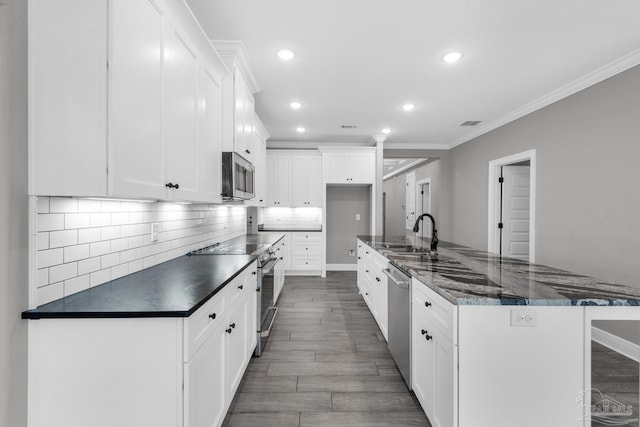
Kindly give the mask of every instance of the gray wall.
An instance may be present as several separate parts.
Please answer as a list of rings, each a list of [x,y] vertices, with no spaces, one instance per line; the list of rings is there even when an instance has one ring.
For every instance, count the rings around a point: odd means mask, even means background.
[[[452,241],[485,250],[487,246],[488,198],[488,161],[531,149],[537,149],[536,262],[619,283],[640,287],[640,180],[637,163],[640,156],[640,131],[637,126],[640,115],[640,65],[451,150],[451,211],[453,226]],[[605,330],[640,344],[634,324],[621,322],[614,325],[601,325]]]
[[[444,154],[441,158],[413,169],[384,181],[384,191],[386,195],[386,234],[391,235],[402,235],[406,233],[405,224],[406,215],[404,208],[406,200],[406,174],[415,171],[416,175],[416,182],[427,178],[431,180],[430,188],[431,194],[431,213],[436,218],[439,238],[443,240],[449,240],[451,233],[451,226],[449,176],[450,165],[448,155]]]
[[[28,220],[27,195],[27,114],[26,85],[27,72],[26,43],[26,0],[5,0],[0,3],[0,426],[17,427],[26,425],[27,381],[27,322],[20,319],[20,312],[27,308],[28,279],[27,252]]]
[[[357,250],[356,235],[370,235],[371,207],[371,186],[327,186],[326,195],[327,202],[326,211],[326,260],[327,264],[355,264],[358,258],[348,256],[348,249]],[[356,214],[360,214],[360,221],[356,221]]]
[[[640,178],[637,164],[640,157],[640,131],[637,125],[640,114],[640,67],[636,67],[453,149],[451,176],[453,241],[486,250],[487,246],[488,188],[488,164],[490,160],[532,149],[537,149],[536,262],[608,280],[640,287],[640,269],[637,264],[640,253]]]

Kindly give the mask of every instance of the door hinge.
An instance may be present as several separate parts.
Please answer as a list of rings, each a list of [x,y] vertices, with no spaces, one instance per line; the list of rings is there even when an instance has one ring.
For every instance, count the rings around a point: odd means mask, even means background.
[[[503,223],[498,223],[498,227],[499,229],[503,229]]]
[[[504,182],[504,178],[503,177],[499,177],[499,183],[503,183]]]

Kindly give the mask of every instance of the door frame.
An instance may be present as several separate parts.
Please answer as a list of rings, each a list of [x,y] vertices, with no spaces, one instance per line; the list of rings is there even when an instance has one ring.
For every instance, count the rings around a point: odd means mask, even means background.
[[[499,184],[498,179],[501,175],[501,167],[529,160],[530,162],[530,202],[529,206],[530,212],[529,227],[529,262],[535,263],[536,207],[536,149],[526,151],[497,159],[489,161],[488,210],[488,252],[500,254],[500,244],[499,233],[497,225],[500,220],[500,212],[501,208]]]
[[[419,189],[421,191],[422,186],[426,184],[430,185],[429,186],[429,206],[431,211],[432,209],[432,194],[431,177],[427,177],[429,178],[424,178],[416,181],[415,187],[416,199],[417,201],[418,197],[417,198]],[[421,214],[425,213],[423,210],[424,206],[422,194],[421,195],[420,199],[421,203],[420,210]],[[427,213],[429,213],[433,215],[432,211]],[[430,237],[432,236],[427,236]]]

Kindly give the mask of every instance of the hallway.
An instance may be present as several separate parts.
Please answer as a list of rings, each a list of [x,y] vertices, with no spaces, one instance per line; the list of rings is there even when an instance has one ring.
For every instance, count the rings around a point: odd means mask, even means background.
[[[289,276],[278,302],[279,310],[266,349],[261,357],[252,359],[223,425],[231,427],[246,426],[302,426],[368,426],[430,426],[413,393],[408,391],[387,349],[386,343],[367,307],[357,289],[355,272],[329,272],[326,279],[315,277]]]

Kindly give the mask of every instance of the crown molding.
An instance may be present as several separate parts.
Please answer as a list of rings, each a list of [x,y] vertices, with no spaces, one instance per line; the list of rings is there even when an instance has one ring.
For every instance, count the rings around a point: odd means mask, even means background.
[[[371,142],[353,143],[330,142],[322,141],[267,141],[267,149],[316,149],[321,146],[326,147],[336,147],[338,148],[343,147],[347,148],[360,147],[371,147]]]
[[[385,149],[403,149],[426,150],[446,150],[450,148],[449,144],[443,143],[438,144],[430,143],[415,143],[399,142],[395,143],[392,141],[387,141],[383,144]]]
[[[516,120],[570,96],[578,92],[605,80],[640,64],[640,48],[628,54],[613,61],[531,102],[497,119],[480,126],[470,133],[454,140],[447,148],[451,149]]]
[[[238,69],[244,78],[248,85],[251,93],[255,93],[261,90],[254,75],[251,70],[249,58],[245,44],[241,41],[233,40],[211,40],[211,42],[218,54],[229,70]]]

